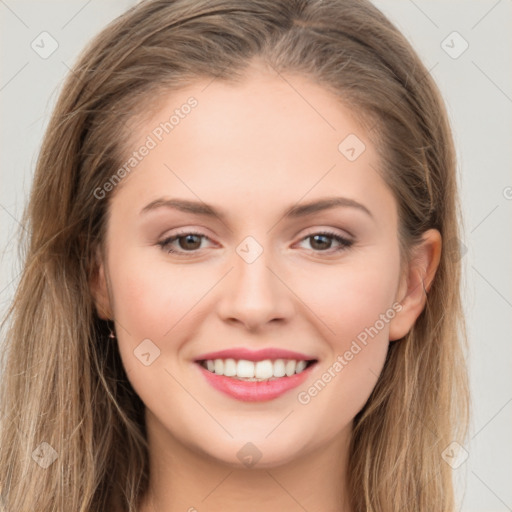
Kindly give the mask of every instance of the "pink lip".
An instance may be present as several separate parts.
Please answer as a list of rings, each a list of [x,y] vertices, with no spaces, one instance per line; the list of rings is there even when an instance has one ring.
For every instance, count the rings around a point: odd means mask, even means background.
[[[312,369],[315,365],[311,365],[302,372],[289,377],[282,377],[269,381],[245,381],[230,377],[222,376],[211,372],[197,364],[198,367],[210,385],[219,391],[236,399],[248,402],[261,402],[274,399],[303,383],[309,376]]]
[[[225,359],[229,358],[238,360],[242,359],[252,361],[260,361],[268,359],[291,359],[299,361],[300,360],[314,360],[315,357],[310,356],[296,352],[274,348],[263,349],[256,351],[252,351],[246,348],[232,348],[224,350],[213,352],[201,355],[195,359],[196,362],[204,360]]]

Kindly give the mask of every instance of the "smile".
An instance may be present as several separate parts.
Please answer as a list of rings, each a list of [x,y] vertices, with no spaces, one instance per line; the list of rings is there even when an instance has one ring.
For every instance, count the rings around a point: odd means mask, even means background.
[[[288,359],[278,359],[274,360],[268,359],[260,361],[251,361],[243,359],[237,360],[229,358],[227,359],[210,359],[198,362],[202,367],[215,374],[246,381],[259,382],[284,377],[290,377],[296,374],[300,374],[310,365],[315,361],[311,361]]]
[[[236,360],[231,358],[225,359],[219,359],[196,360],[196,366],[200,371],[208,384],[216,390],[236,400],[247,402],[262,402],[276,399],[302,384],[310,375],[317,362],[316,360],[302,360],[284,359],[252,361],[242,359]]]

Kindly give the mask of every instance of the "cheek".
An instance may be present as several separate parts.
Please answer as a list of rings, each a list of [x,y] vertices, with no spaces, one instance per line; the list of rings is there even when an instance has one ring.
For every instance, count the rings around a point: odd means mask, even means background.
[[[163,340],[165,334],[189,311],[194,307],[212,284],[214,276],[209,276],[207,269],[203,271],[193,265],[170,265],[158,258],[148,261],[146,250],[141,252],[135,251],[130,255],[120,258],[116,254],[112,253],[111,278],[112,285],[114,292],[114,306],[116,318],[133,335]]]
[[[141,250],[111,251],[110,277],[114,298],[114,314],[118,326],[117,333],[119,352],[126,371],[134,388],[144,402],[158,406],[162,398],[162,380],[168,388],[166,399],[170,404],[181,391],[173,386],[173,382],[164,371],[169,370],[173,371],[180,358],[181,347],[186,345],[188,340],[193,339],[198,325],[194,320],[195,314],[199,312],[202,300],[215,283],[215,275],[206,268],[201,271],[197,265],[170,265],[159,257],[148,258],[148,249]],[[149,365],[145,366],[144,357],[147,352],[149,356]]]
[[[168,381],[168,375],[161,372],[171,368],[180,361],[181,348],[187,346],[187,341],[193,338],[200,323],[193,321],[199,311],[202,300],[215,283],[215,275],[207,269],[201,270],[196,265],[170,265],[158,257],[148,263],[147,248],[144,253],[136,251],[125,251],[111,254],[110,278],[114,297],[114,315],[118,325],[117,334],[119,351],[125,370],[138,394],[147,399],[155,378],[163,378]]]
[[[330,418],[335,421],[325,421],[325,427],[334,434],[341,425],[346,425],[363,407],[374,388],[385,361],[389,344],[389,323],[396,313],[393,305],[399,273],[398,252],[390,245],[389,252],[382,251],[372,261],[366,258],[359,263],[351,262],[339,267],[336,272],[324,271],[315,273],[314,286],[303,287],[303,294],[309,294],[309,299],[329,330],[323,330],[328,346],[328,354],[318,371],[316,379],[310,387],[301,389],[297,398],[306,410],[318,412],[320,418]]]
[[[336,350],[343,350],[347,343],[378,322],[378,327],[386,338],[388,331],[388,322],[380,323],[381,315],[391,316],[395,310],[389,311],[394,302],[399,274],[398,251],[391,245],[388,251],[379,251],[378,257],[370,258],[366,254],[365,258],[352,257],[338,266],[316,267],[313,278],[305,277],[296,283],[296,288],[306,304],[313,310],[328,328],[327,332],[333,346]]]

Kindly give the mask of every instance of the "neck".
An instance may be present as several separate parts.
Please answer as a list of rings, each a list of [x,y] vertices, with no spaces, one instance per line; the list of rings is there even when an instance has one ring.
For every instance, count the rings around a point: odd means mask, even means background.
[[[150,414],[146,414],[148,441],[150,449],[150,480],[148,493],[143,498],[140,512],[229,512],[243,510],[249,512],[265,510],[265,512],[305,512],[351,512],[347,489],[347,469],[350,429],[342,433],[328,444],[301,455],[286,463],[266,468],[242,468],[233,466],[193,450],[179,442]]]

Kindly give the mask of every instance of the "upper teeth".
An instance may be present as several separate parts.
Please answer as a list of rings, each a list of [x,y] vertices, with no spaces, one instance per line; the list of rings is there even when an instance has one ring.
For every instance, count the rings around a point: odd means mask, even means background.
[[[208,370],[217,374],[232,377],[245,378],[268,379],[274,377],[284,377],[285,375],[289,377],[295,374],[301,373],[307,365],[307,361],[301,360],[300,361],[292,360],[277,359],[273,361],[269,359],[256,362],[247,360],[223,359],[216,359],[214,360],[207,360],[204,362]]]

